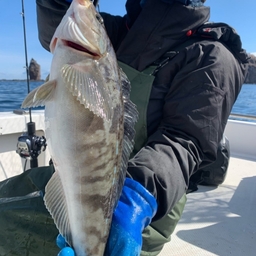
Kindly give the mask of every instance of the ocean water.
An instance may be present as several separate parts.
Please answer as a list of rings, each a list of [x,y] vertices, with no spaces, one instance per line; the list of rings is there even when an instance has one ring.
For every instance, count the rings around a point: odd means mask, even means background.
[[[16,109],[20,109],[21,104],[28,93],[27,85],[27,81],[25,80],[15,81],[17,80],[0,80],[0,112],[11,112]],[[30,91],[44,83],[43,81],[31,81],[29,82],[30,86]]]
[[[26,95],[28,91],[27,86],[27,81],[23,81],[2,80],[0,83],[0,112],[12,111],[15,109],[20,109],[21,104]],[[256,84],[244,84],[236,102],[232,109],[232,113],[237,114],[256,116]],[[30,81],[30,91],[44,83],[43,81]]]

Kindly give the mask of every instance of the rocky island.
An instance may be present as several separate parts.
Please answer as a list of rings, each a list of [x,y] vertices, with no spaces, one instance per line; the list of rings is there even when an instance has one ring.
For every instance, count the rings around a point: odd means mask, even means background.
[[[253,54],[250,54],[249,67],[247,76],[245,80],[245,83],[248,84],[256,84],[256,56],[252,55]]]
[[[41,68],[39,64],[32,58],[29,65],[29,74],[30,80],[37,81],[41,80]]]

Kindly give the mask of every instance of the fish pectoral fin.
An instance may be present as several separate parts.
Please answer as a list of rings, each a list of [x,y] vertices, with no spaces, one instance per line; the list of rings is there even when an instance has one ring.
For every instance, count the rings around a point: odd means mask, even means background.
[[[33,107],[44,106],[46,101],[50,100],[52,97],[54,93],[56,86],[56,80],[51,80],[36,88],[27,95],[22,104],[21,108],[28,108]]]
[[[107,120],[111,120],[113,113],[113,108],[112,103],[110,96],[111,94],[108,89],[104,86],[104,82],[101,75],[96,72],[91,72],[82,70],[74,65],[65,64],[62,69],[62,75],[63,79],[73,96],[75,96],[80,103],[82,104],[96,115],[102,118]]]
[[[67,243],[71,246],[72,246],[72,238],[69,219],[68,216],[67,206],[63,188],[57,169],[47,184],[45,189],[45,193],[44,200],[46,207],[50,213],[60,233],[65,239]]]

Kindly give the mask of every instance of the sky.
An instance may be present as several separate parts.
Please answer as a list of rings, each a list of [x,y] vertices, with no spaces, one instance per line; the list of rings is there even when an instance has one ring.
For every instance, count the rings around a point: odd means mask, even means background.
[[[6,0],[0,0],[0,74],[0,79],[26,79],[25,58],[25,52],[23,30],[23,22],[21,13],[22,7],[22,0],[14,0],[10,1]],[[254,16],[256,12],[256,0],[224,0],[207,0],[205,5],[211,7],[211,14],[210,21],[227,23],[237,30],[242,40],[243,47],[248,52],[256,55],[256,19]],[[38,39],[38,35],[36,19],[36,0],[23,0],[25,9],[25,19],[27,47],[28,64],[33,57],[41,67],[42,80],[48,75],[51,63],[52,55],[42,47]],[[116,15],[125,15],[125,4],[126,0],[111,0],[111,5],[109,4],[110,0],[100,0],[100,11],[107,12]]]

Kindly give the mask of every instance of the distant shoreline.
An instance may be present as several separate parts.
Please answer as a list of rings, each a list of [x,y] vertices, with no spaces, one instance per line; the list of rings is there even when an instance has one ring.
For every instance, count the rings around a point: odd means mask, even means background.
[[[0,79],[0,81],[13,81],[17,82],[22,81],[27,81],[27,79]],[[41,80],[28,80],[31,82],[42,82],[46,81],[43,79],[39,79]]]

